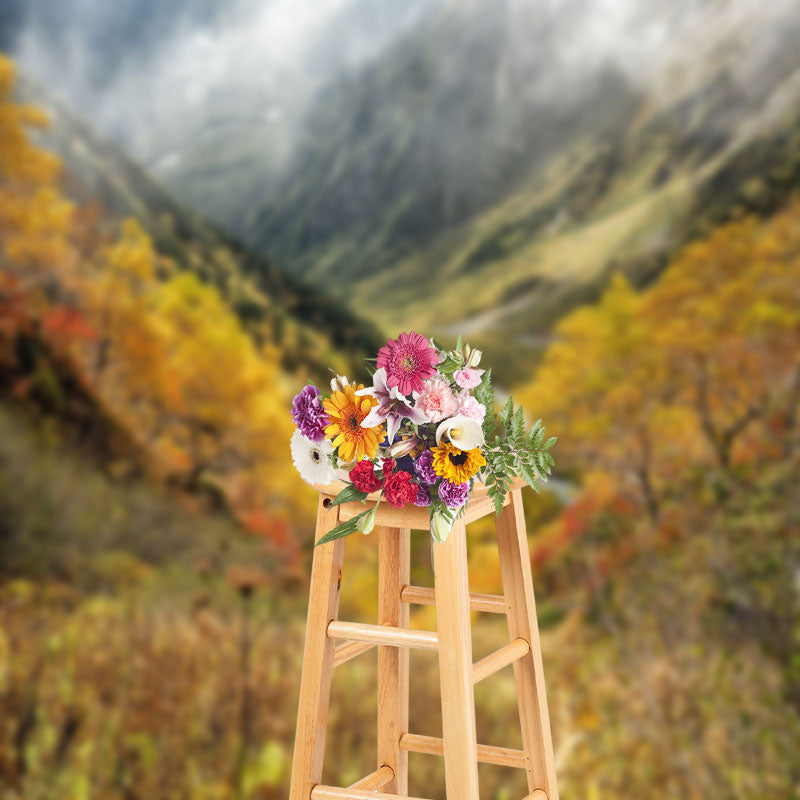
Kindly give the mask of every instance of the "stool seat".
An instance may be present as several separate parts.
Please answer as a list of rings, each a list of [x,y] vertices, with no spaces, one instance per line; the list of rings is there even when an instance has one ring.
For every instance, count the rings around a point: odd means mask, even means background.
[[[410,531],[429,529],[429,509],[409,506],[397,510],[373,493],[364,502],[376,508],[374,533],[378,541],[378,624],[357,623],[338,620],[339,595],[346,538],[338,538],[314,549],[296,736],[289,800],[423,800],[408,796],[408,751],[444,757],[447,800],[479,800],[477,762],[515,767],[526,771],[528,793],[523,800],[559,800],[521,491],[524,481],[516,480],[507,494],[496,527],[504,596],[469,593],[465,525],[496,511],[484,484],[475,484],[466,511],[457,519],[447,541],[433,543],[434,589],[419,587],[410,584]],[[376,770],[347,788],[322,785],[322,768],[333,669],[375,647],[378,651],[378,753]],[[473,685],[509,665],[513,665],[522,733],[523,750],[477,744]],[[423,736],[409,731],[409,649],[414,647],[438,652],[442,709],[442,738]],[[473,664],[470,611],[506,614],[510,642]],[[366,510],[361,501],[333,505],[333,501],[345,485],[336,483],[319,488],[316,542],[340,523]],[[408,609],[411,603],[437,606],[437,631],[411,630]]]
[[[429,530],[430,526],[429,508],[409,505],[397,510],[383,500],[379,501],[380,493],[375,492],[368,495],[363,503],[358,501],[340,504],[339,523],[351,519],[369,508],[377,506],[375,524],[379,526],[396,527],[406,527],[413,530]],[[481,482],[475,481],[463,518],[466,525],[494,511],[494,503],[488,495],[487,487]],[[317,486],[318,491],[328,499],[328,505],[348,485],[342,482],[335,482],[324,486]],[[527,485],[522,478],[514,478],[505,501],[506,506],[510,501],[511,492]]]

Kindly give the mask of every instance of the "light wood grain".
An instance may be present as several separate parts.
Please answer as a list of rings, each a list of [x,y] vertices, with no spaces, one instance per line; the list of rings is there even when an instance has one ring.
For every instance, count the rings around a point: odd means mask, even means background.
[[[472,677],[472,651],[466,537],[464,520],[457,520],[446,542],[434,544],[435,589],[439,643],[439,663],[446,789],[447,797],[452,800],[479,800],[475,711]]]
[[[421,800],[408,797],[408,751],[444,756],[447,800],[479,800],[477,765],[478,761],[526,769],[529,795],[524,800],[559,800],[544,683],[542,659],[519,480],[496,523],[504,597],[469,593],[465,523],[494,511],[484,487],[477,487],[467,513],[456,523],[446,543],[434,545],[435,589],[409,585],[410,528],[428,528],[427,510],[414,508],[395,510],[382,501],[378,508],[379,584],[378,625],[370,625],[337,620],[345,538],[315,549],[313,564],[296,739],[289,800]],[[378,754],[376,770],[346,789],[321,784],[332,668],[378,645]],[[523,750],[481,745],[476,743],[473,683],[513,663],[522,728]],[[443,738],[408,733],[409,646],[439,651]],[[472,665],[470,609],[507,614],[511,642]],[[331,496],[342,487],[332,487],[320,496],[316,540],[338,524],[365,509],[359,502],[331,508]],[[432,604],[437,607],[438,632],[410,630],[409,603]],[[347,641],[335,648],[336,639]]]
[[[358,790],[354,789],[345,789],[322,785],[316,785],[310,794],[311,800],[424,800],[421,798],[417,798],[400,795]]]
[[[475,663],[473,667],[473,682],[477,683],[528,654],[530,650],[529,643],[524,639],[518,638]]]
[[[555,765],[545,687],[542,658],[521,492],[518,488],[512,492],[511,503],[504,508],[496,523],[503,586],[508,608],[509,633],[512,639],[522,638],[530,643],[530,653],[513,663],[522,731],[523,748],[527,757],[527,779],[529,792],[542,789],[550,800],[558,800]]]
[[[429,509],[410,505],[397,510],[384,501],[377,503],[371,500],[365,503],[357,502],[345,503],[340,506],[340,517],[341,521],[349,520],[370,508],[376,508],[375,525],[383,527],[398,528],[407,528],[415,530],[429,530],[430,524]]]
[[[339,604],[339,587],[341,578],[345,539],[339,539],[314,549],[303,662],[300,689],[298,715],[289,800],[308,800],[313,786],[321,781],[334,654],[334,643],[326,634],[329,622],[337,617]],[[338,524],[338,507],[325,508],[325,495],[321,495],[319,501],[315,542]]]
[[[409,701],[409,648],[380,645],[378,651],[377,761],[379,767],[387,764],[393,771],[392,779],[385,787],[388,792],[408,794],[408,754],[399,748],[400,736],[408,730]],[[410,579],[410,530],[379,527],[377,531],[379,553],[378,566],[378,625],[409,629],[409,607],[401,601],[401,589]]]
[[[341,621],[330,622],[327,633],[328,637],[332,639],[345,639],[395,647],[412,647],[433,650],[437,649],[438,643],[438,633],[427,631],[412,630],[405,628]]]
[[[376,645],[366,642],[349,641],[336,647],[334,653],[333,666],[336,667],[372,649]]]
[[[524,751],[508,748],[477,744],[477,758],[479,762],[511,767],[525,769],[526,758]],[[442,756],[444,752],[443,740],[441,738],[408,733],[401,738],[400,743],[401,749],[411,752],[433,755]]]
[[[470,593],[470,610],[492,613],[506,613],[506,604],[504,596],[476,593]],[[435,605],[435,590],[431,588],[407,585],[402,588],[401,598],[404,603],[409,603],[427,605]]]
[[[357,502],[344,503],[340,506],[339,519],[342,522],[349,520],[368,509],[377,507],[375,522],[377,526],[400,528],[408,528],[412,530],[429,530],[429,509],[409,505],[396,510],[383,500],[378,504],[379,492],[368,495],[365,503]],[[495,511],[484,483],[476,482],[462,520],[467,524]],[[325,494],[334,496],[348,484],[336,482],[320,488]],[[517,478],[512,483],[512,488],[520,488],[525,485],[523,479]],[[510,494],[505,501],[509,501]]]
[[[348,788],[365,791],[375,791],[384,789],[395,780],[395,774],[392,768],[387,765],[385,765],[378,768],[377,770],[354,783]]]
[[[474,491],[465,510],[464,519],[465,524],[469,524],[490,514],[494,515],[496,513],[494,503],[492,499],[486,495],[482,494],[476,497]],[[504,505],[508,504],[510,495],[507,494],[504,500]]]

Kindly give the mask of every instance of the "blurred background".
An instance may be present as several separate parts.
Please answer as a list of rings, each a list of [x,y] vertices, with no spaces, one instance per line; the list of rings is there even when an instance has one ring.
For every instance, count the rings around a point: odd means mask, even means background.
[[[526,491],[526,510],[562,796],[567,800],[800,799],[800,93],[800,14],[795,0],[234,0],[0,0],[0,772],[1,800],[281,799],[288,793],[316,497],[292,470],[288,447],[291,397],[308,380],[327,381],[329,366],[355,377],[386,336],[415,329],[451,345],[459,332],[484,351],[497,383],[557,435],[558,474],[541,498]],[[375,766],[375,651],[336,670],[325,781],[347,786]],[[479,741],[519,747],[513,678],[506,669],[477,688]],[[348,539],[342,617],[372,622],[376,612],[375,537]],[[429,653],[412,653],[411,731],[440,736],[437,665]],[[491,519],[469,529],[472,590],[501,590]],[[444,798],[440,759],[411,754],[411,795]],[[481,765],[483,797],[516,800],[526,792],[520,772]],[[501,620],[474,620],[476,658],[508,639]],[[427,535],[414,536],[413,582],[432,585]],[[433,629],[435,612],[420,607],[411,624]]]

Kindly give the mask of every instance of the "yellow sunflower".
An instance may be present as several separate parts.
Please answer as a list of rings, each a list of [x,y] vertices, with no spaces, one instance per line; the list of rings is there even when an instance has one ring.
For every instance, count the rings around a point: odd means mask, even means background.
[[[464,451],[449,443],[444,443],[439,446],[432,448],[433,458],[432,467],[436,474],[454,483],[463,483],[467,481],[481,469],[487,463],[479,447]]]
[[[374,458],[379,442],[384,438],[383,425],[370,428],[361,427],[361,424],[377,401],[373,396],[356,397],[355,392],[364,389],[363,385],[345,385],[342,391],[334,391],[330,398],[323,400],[323,406],[330,419],[330,423],[325,428],[325,437],[332,440],[333,447],[338,448],[339,462],[349,462],[362,459],[365,455],[370,459]]]

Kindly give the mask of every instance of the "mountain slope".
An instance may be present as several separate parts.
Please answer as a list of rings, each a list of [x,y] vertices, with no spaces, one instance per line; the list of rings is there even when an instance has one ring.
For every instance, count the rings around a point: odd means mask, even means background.
[[[175,201],[147,172],[23,76],[18,81],[17,94],[19,101],[44,109],[50,120],[48,128],[35,137],[43,147],[55,153],[64,162],[67,193],[82,203],[99,202],[111,224],[123,217],[134,216],[153,238],[159,251],[220,289],[246,323],[267,324],[276,343],[280,345],[284,366],[291,372],[324,376],[330,363],[346,369],[366,351],[374,350],[379,337],[370,324],[361,320],[306,283],[277,268],[270,260],[248,249],[218,227]]]
[[[581,36],[593,9],[578,0],[550,6],[507,1],[487,7],[480,3],[445,4],[372,64],[332,82],[317,97],[283,178],[248,196],[249,214],[217,192],[210,212],[259,250],[267,249],[284,269],[310,276],[388,331],[415,325],[441,335],[463,329],[500,359],[511,334],[519,348],[517,362],[526,364],[555,319],[573,304],[593,298],[613,271],[623,270],[637,283],[650,280],[677,246],[741,206],[767,211],[797,185],[800,56],[795,45],[800,27],[790,3],[778,2],[762,13],[751,0],[727,0],[715,4],[675,3],[633,17],[627,38],[598,56]],[[201,166],[188,155],[164,174],[176,193],[187,191],[187,174]],[[204,168],[215,170],[214,156],[205,155]]]
[[[711,40],[701,58],[678,50],[644,83],[608,64],[562,94],[542,90],[548,65],[557,61],[558,27],[571,24],[567,13],[532,28],[513,2],[491,18],[474,11],[440,19],[370,69],[323,95],[309,122],[308,143],[299,153],[277,199],[248,221],[245,237],[261,248],[269,241],[279,262],[294,265],[354,300],[388,328],[411,320],[439,333],[463,330],[484,341],[513,334],[524,344],[546,330],[565,307],[593,296],[612,271],[621,268],[641,283],[658,271],[667,253],[699,230],[704,217],[720,219],[744,201],[774,202],[797,185],[800,65],[796,43],[797,25],[780,28],[777,16],[753,31],[741,28],[737,17],[705,20]],[[509,43],[526,32],[535,34],[525,52]],[[752,179],[762,180],[764,197],[753,197]]]

